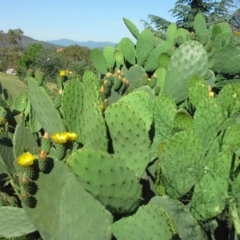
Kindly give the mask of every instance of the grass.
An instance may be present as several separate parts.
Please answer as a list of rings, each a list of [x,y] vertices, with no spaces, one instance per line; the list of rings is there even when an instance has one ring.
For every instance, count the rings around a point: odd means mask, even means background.
[[[27,85],[21,81],[20,81],[18,77],[13,75],[0,72],[0,82],[2,85],[4,89],[5,87],[8,91],[9,90],[13,97],[14,100],[19,93],[24,91],[25,93],[27,90]],[[52,93],[56,92],[57,87],[55,83],[46,82],[46,86]]]
[[[15,99],[18,94],[23,91],[27,92],[27,85],[23,83],[23,82],[18,79],[18,77],[13,75],[0,72],[0,82],[5,89],[9,90],[13,97]]]

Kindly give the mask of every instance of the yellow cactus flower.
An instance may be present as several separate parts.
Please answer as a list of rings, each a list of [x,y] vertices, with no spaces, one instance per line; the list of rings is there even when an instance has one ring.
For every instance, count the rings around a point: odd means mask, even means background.
[[[146,79],[149,81],[147,82],[151,82],[151,78]]]
[[[61,70],[59,75],[62,76],[66,76],[67,72],[66,70]]]
[[[62,144],[66,143],[67,142],[68,134],[65,132],[61,133],[57,133],[53,134],[51,138],[57,143]]]
[[[237,32],[234,32],[235,36],[240,37],[240,32],[239,31],[235,31]]]
[[[212,91],[210,91],[209,94],[210,97],[214,97],[215,95],[216,94]]]
[[[28,167],[32,165],[35,159],[35,156],[29,153],[30,152],[26,152],[24,153],[17,158],[17,160],[18,164],[22,166],[23,167]]]
[[[68,141],[71,141],[72,142],[76,140],[77,136],[77,134],[73,132],[68,132]]]
[[[72,142],[77,138],[77,134],[72,132],[64,132],[60,133],[57,133],[53,134],[51,138],[57,143],[61,144],[65,144],[67,142]]]

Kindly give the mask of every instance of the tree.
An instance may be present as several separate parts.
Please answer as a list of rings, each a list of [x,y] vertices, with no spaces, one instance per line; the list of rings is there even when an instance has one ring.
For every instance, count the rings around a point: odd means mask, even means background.
[[[92,68],[90,58],[90,49],[86,47],[84,47],[77,45],[71,45],[71,46],[64,48],[64,50],[63,51],[58,53],[59,56],[61,60],[61,64],[62,68],[67,69],[76,73],[76,74],[83,75],[83,74],[86,69],[90,69]]]
[[[233,31],[238,32],[240,31],[240,8],[239,8],[235,11],[234,11],[230,18],[229,22],[233,30]]]
[[[19,59],[17,69],[18,76],[20,80],[24,80],[25,77],[28,69],[31,68],[35,69],[36,67],[36,60],[39,54],[45,49],[43,45],[44,44],[38,43],[32,43],[34,44],[30,44],[26,50],[24,52],[21,58]]]
[[[52,49],[45,49],[39,53],[36,59],[36,63],[35,67],[43,72],[45,77],[46,81],[54,81],[59,72],[62,68],[61,61],[59,56],[55,48],[50,48]]]
[[[172,14],[177,20],[176,22],[178,26],[186,29],[192,32],[193,28],[193,22],[195,17],[197,13],[201,13],[206,16],[206,21],[209,26],[216,23],[230,20],[231,16],[229,12],[229,7],[234,7],[233,0],[226,0],[216,1],[208,0],[204,1],[200,0],[178,0],[175,4],[174,8],[170,10]],[[161,29],[165,30],[170,23],[170,22],[162,18],[151,15],[147,15],[150,20],[150,25],[156,25],[152,28]]]

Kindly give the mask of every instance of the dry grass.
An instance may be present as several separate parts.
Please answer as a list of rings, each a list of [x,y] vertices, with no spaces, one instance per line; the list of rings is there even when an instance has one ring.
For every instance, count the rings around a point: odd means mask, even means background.
[[[27,85],[22,82],[18,79],[18,77],[13,75],[0,72],[0,82],[5,89],[9,90],[13,97],[15,100],[15,98],[19,93],[24,91],[25,93],[27,90]]]

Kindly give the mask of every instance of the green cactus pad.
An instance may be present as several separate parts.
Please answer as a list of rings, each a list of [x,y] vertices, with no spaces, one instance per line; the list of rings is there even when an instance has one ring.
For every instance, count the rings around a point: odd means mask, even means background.
[[[170,57],[167,53],[163,53],[159,56],[158,60],[159,64],[159,68],[162,68],[167,69],[170,61]]]
[[[240,57],[240,52],[239,48],[232,43],[233,44],[229,44],[223,47],[219,50],[216,53],[213,58],[214,63],[215,63],[212,69],[218,73],[229,74],[234,75],[240,73],[240,65],[239,61]]]
[[[150,161],[150,140],[148,134],[149,129],[146,129],[146,123],[136,111],[126,103],[118,102],[108,107],[105,113],[106,122],[109,128],[110,135],[112,139],[112,142],[115,156],[116,156],[125,161],[128,167],[133,171],[136,176],[141,177],[145,171],[147,166]],[[133,150],[137,148],[137,151]]]
[[[183,131],[194,131],[194,122],[192,117],[188,114],[184,112],[178,111],[180,112],[177,112],[174,118],[173,127],[174,132]]]
[[[238,83],[235,83],[231,84],[226,84],[221,90],[217,96],[217,100],[221,106],[224,112],[226,117],[231,117],[235,114],[237,113],[240,108],[240,84]]]
[[[114,236],[119,240],[125,240],[127,239],[136,240],[157,239],[172,240],[176,234],[175,232],[175,228],[172,221],[166,211],[161,207],[157,205],[153,204],[140,207],[136,213],[133,216],[125,217],[116,222],[112,225],[111,230]]]
[[[104,74],[108,73],[107,72],[107,68],[108,68],[106,59],[105,58],[102,51],[99,49],[96,48],[92,50],[90,54],[90,57],[93,65],[99,73]]]
[[[161,177],[164,183],[167,194],[172,198],[179,198],[183,196],[190,191],[193,186],[199,181],[204,173],[204,150],[202,145],[199,139],[195,136],[193,132],[189,131],[182,131],[175,134],[168,142],[164,144],[163,149],[159,156],[159,162],[161,169]]]
[[[67,160],[67,164],[71,170],[78,178],[87,191],[91,193],[110,210],[114,212],[121,212],[119,213],[129,212],[133,211],[138,206],[140,202],[141,192],[141,186],[138,181],[138,179],[134,176],[132,172],[126,165],[124,161],[119,158],[115,155],[111,155],[107,153],[100,151],[96,151],[89,149],[81,149],[71,154],[71,156]]]
[[[119,50],[115,50],[114,55],[117,65],[117,66],[115,67],[120,68],[120,66],[124,65],[124,58],[123,53]]]
[[[13,146],[14,146],[13,150],[15,158],[15,159],[25,152],[29,152],[32,154],[36,154],[38,149],[38,145],[34,136],[28,128],[21,124],[18,124],[16,128],[13,137]]]
[[[174,42],[177,29],[177,27],[176,23],[171,23],[168,27],[166,31],[166,38],[167,42],[171,43],[173,46]]]
[[[221,27],[217,24],[213,26],[212,31],[212,36],[211,36],[214,41],[217,37],[218,36],[222,33],[222,31]]]
[[[156,70],[159,66],[158,58],[162,53],[167,52],[167,50],[172,48],[172,44],[166,41],[165,41],[163,42],[162,42],[155,47],[149,55],[145,63],[144,68],[147,71],[152,71]]]
[[[198,105],[197,109],[194,115],[194,126],[196,135],[198,136],[203,145],[206,150],[207,151],[210,147],[212,143],[217,136],[219,132],[220,127],[223,123],[225,119],[224,115],[223,110],[216,100],[215,98],[208,98],[210,97],[203,99]]]
[[[8,173],[12,173],[12,175],[14,171],[14,167],[13,162],[15,159],[13,152],[13,146],[12,141],[9,137],[7,133],[3,132],[0,135],[0,162],[4,168]],[[1,175],[1,171],[0,173]]]
[[[149,94],[143,91],[135,91],[121,98],[121,99],[118,101],[126,104],[133,109],[146,124],[146,129],[149,131],[153,120],[153,107],[152,102],[150,98]]]
[[[147,59],[152,50],[154,49],[155,45],[155,39],[153,34],[151,30],[147,29],[146,29],[142,31],[138,38],[136,45],[136,52],[137,64],[142,66]]]
[[[199,13],[195,16],[193,24],[193,27],[194,29],[197,36],[197,37],[201,38],[203,34],[206,34],[208,30],[207,29],[206,21],[205,20],[205,16],[203,14]]]
[[[197,107],[199,102],[204,99],[209,97],[209,91],[208,86],[203,78],[196,76],[194,76],[190,78],[188,84],[188,96],[191,103],[196,107]]]
[[[71,79],[73,80],[69,80],[64,89],[64,93],[62,99],[62,110],[65,121],[69,132],[73,132],[77,134],[78,135],[76,141],[80,143],[83,143],[82,135],[83,113],[83,95],[84,93],[83,88],[83,84],[77,79]]]
[[[38,119],[37,118],[35,111],[34,111],[32,106],[30,104],[29,107],[29,112],[28,116],[29,122],[29,128],[32,133],[36,133],[40,131],[42,127]]]
[[[51,159],[52,170],[48,174],[40,172],[38,180],[34,182],[38,185],[38,190],[34,198],[36,201],[36,205],[33,209],[23,205],[24,210],[30,220],[31,220],[43,239],[49,239],[53,240],[64,239],[71,239],[75,240],[79,239],[79,234],[80,232],[83,239],[91,239],[90,235],[95,236],[101,236],[100,239],[110,239],[108,231],[111,224],[111,217],[108,212],[104,209],[102,205],[83,189],[80,184],[68,170],[63,162]],[[90,218],[86,218],[85,213],[87,213],[93,217]],[[61,237],[66,235],[66,238]],[[72,198],[68,196],[74,196]],[[82,224],[76,224],[80,222]],[[102,223],[101,225],[98,221]]]
[[[20,237],[36,231],[37,230],[28,218],[23,209],[21,208],[6,206],[2,206],[4,207],[0,207],[0,215],[5,217],[0,217],[0,237],[9,238],[11,238]]]
[[[105,57],[108,69],[113,69],[115,62],[114,54],[115,50],[112,46],[106,46],[103,50],[103,56]]]
[[[233,35],[232,32],[223,32],[217,36],[213,41],[212,43],[213,47],[214,47],[219,50],[220,49],[226,45],[227,44],[229,44]]]
[[[176,38],[181,37],[182,41],[182,43],[180,45],[186,42],[187,41],[187,37],[189,34],[189,33],[186,29],[182,28],[177,28],[176,34],[175,38],[178,39]]]
[[[137,40],[140,34],[139,30],[138,29],[135,25],[134,23],[129,20],[125,18],[123,18],[123,20],[125,24],[133,36],[134,36]]]
[[[82,126],[82,136],[84,140],[84,144],[88,147],[94,149],[98,149],[106,151],[108,143],[107,134],[105,123],[102,112],[101,107],[102,102],[100,97],[98,91],[96,84],[92,80],[92,78],[87,78],[87,77],[83,79],[83,89],[84,91],[83,100],[82,119],[83,117]]]
[[[172,219],[175,225],[180,238],[180,239],[185,240],[206,240],[208,239],[206,235],[198,223],[192,216],[190,210],[179,201],[171,198],[167,196],[159,197],[161,196],[155,196],[150,200],[149,204],[155,204],[161,207],[162,207],[168,212]]]
[[[135,57],[136,57],[135,45],[134,44],[129,38],[122,38],[118,45],[118,49],[121,51],[124,56],[124,57],[130,64],[135,65],[136,61]]]
[[[152,160],[157,157],[157,151],[158,147],[162,142],[166,142],[172,136],[173,132],[173,124],[175,115],[177,112],[176,105],[173,99],[173,98],[166,94],[162,94],[155,98],[155,99],[153,103],[154,105],[153,111],[154,117],[154,122],[155,134],[151,148],[152,148],[152,156],[151,158]]]
[[[227,201],[228,196],[229,180],[229,175],[231,164],[232,154],[228,152],[222,152],[218,154],[219,155],[211,157],[205,167],[205,173],[199,182],[195,185],[191,203],[191,210],[193,217],[199,220],[203,220],[215,217],[219,214],[225,209],[225,205]]]
[[[24,111],[27,105],[28,99],[27,93],[26,92],[23,92],[19,93],[14,102],[14,104],[13,109],[17,111],[19,113]]]
[[[123,70],[125,77],[129,82],[129,88],[134,88],[136,83],[136,81],[137,81],[142,78],[143,74],[145,74],[146,73],[143,67],[142,67],[138,65],[133,65],[135,66],[131,66],[129,70],[125,69]]]
[[[5,102],[7,103],[9,107],[13,105],[14,102],[13,97],[9,90],[4,88],[3,90],[3,94]]]
[[[63,132],[65,131],[65,127],[63,122],[60,116],[58,111],[54,106],[51,99],[43,88],[43,87],[38,86],[38,84],[35,80],[34,78],[28,78],[28,90],[29,98],[31,102],[32,106],[37,117],[44,130],[48,132],[49,134],[53,134],[57,132]]]
[[[170,95],[175,99],[176,103],[179,103],[183,101],[187,98],[187,85],[189,78],[195,75],[205,78],[208,73],[208,57],[206,52],[203,46],[199,42],[190,40],[183,44],[175,51],[171,57],[168,67],[164,87],[164,92]]]
[[[84,189],[74,178],[73,176],[70,176],[64,184],[61,194],[61,199],[59,209],[59,230],[58,239],[66,239],[77,240],[81,239],[104,240],[111,240],[111,234],[109,230],[110,226],[112,225],[113,219],[112,215],[104,208],[102,204],[95,199],[87,192]],[[69,202],[69,197],[74,195],[70,200]]]
[[[94,82],[96,86],[99,86],[99,80],[95,73],[90,70],[86,70],[83,75],[82,82],[83,82],[87,81]]]

